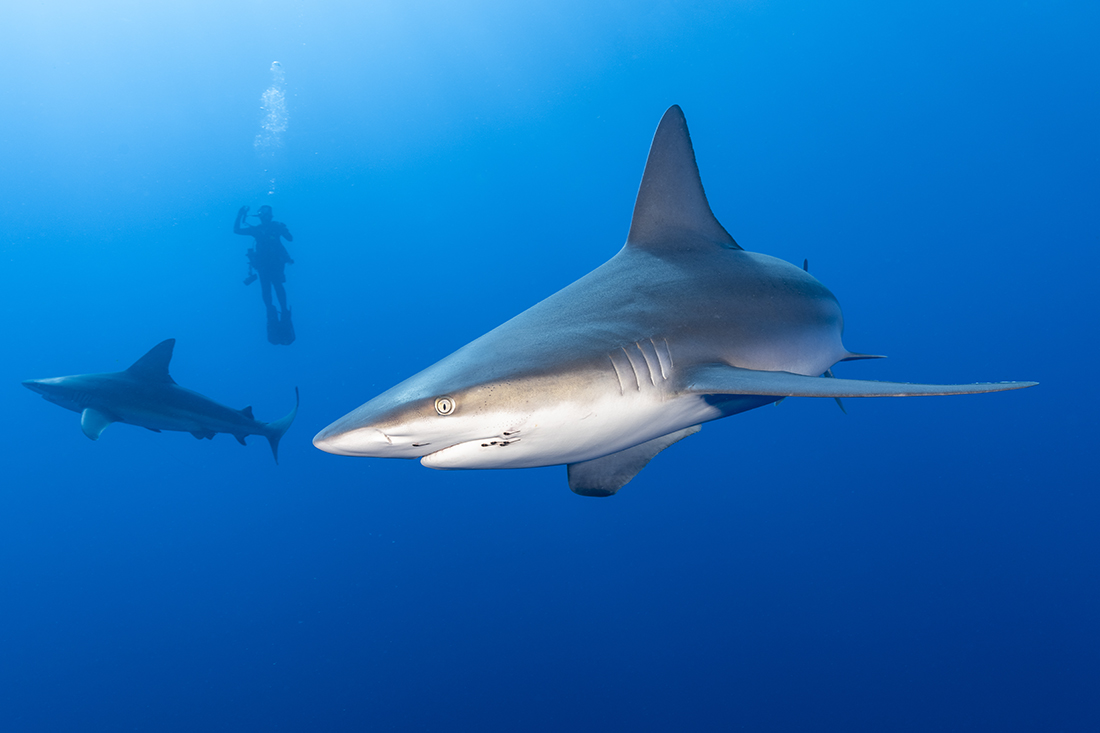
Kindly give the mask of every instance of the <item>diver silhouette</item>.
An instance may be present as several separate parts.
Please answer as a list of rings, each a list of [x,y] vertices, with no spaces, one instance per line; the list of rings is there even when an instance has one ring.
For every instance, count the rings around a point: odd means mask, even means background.
[[[256,245],[247,251],[249,263],[249,275],[244,282],[246,286],[259,277],[262,297],[267,312],[267,338],[272,344],[289,345],[296,339],[284,287],[285,280],[284,265],[294,263],[282,242],[283,237],[290,243],[294,239],[284,223],[273,221],[272,207],[265,205],[259,208],[257,216],[261,223],[256,226],[243,226],[249,210],[249,206],[242,206],[238,211],[233,230],[235,234],[253,236]],[[281,314],[273,305],[271,292],[274,288],[281,310]]]

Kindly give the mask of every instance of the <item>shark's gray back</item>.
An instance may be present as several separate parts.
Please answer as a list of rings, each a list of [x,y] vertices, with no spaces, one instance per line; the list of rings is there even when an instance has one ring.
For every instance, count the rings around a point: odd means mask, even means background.
[[[707,251],[674,251],[654,252],[627,244],[611,261],[450,355],[424,373],[426,390],[434,376],[446,373],[449,384],[465,386],[517,376],[559,372],[570,363],[610,369],[610,354],[634,343],[652,340],[666,346],[674,367],[716,362],[753,369],[819,374],[847,354],[841,343],[842,318],[836,299],[822,284],[799,268],[767,255],[716,247]]]

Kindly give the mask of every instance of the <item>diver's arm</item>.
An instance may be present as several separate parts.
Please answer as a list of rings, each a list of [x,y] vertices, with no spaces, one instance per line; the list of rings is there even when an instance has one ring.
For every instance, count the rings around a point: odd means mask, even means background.
[[[289,231],[285,224],[281,224],[282,231],[281,233],[284,238],[289,242],[293,242],[293,237]]]
[[[249,209],[249,206],[242,206],[237,213],[234,223],[233,232],[236,234],[246,234],[248,233],[241,228],[241,224],[243,223]]]

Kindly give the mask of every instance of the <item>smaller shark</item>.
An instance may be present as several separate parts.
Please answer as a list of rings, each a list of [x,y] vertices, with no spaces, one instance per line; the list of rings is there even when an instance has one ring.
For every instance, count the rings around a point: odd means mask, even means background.
[[[88,438],[97,440],[105,428],[113,422],[127,423],[158,432],[164,430],[188,432],[199,439],[212,439],[216,433],[232,434],[243,446],[247,435],[262,435],[268,440],[277,464],[279,441],[296,417],[298,406],[298,389],[294,409],[283,418],[267,424],[254,418],[251,406],[238,410],[220,404],[202,395],[179,386],[171,377],[168,370],[176,339],[168,339],[158,344],[126,370],[119,372],[88,374],[23,381],[23,385],[63,408],[81,413],[81,429]]]

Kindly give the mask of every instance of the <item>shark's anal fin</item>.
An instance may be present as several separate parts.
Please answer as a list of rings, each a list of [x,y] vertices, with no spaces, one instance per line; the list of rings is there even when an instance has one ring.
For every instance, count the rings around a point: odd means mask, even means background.
[[[92,440],[97,440],[105,428],[111,424],[112,420],[104,414],[92,408],[85,408],[81,414],[81,428],[84,434]]]
[[[176,384],[169,374],[169,364],[171,360],[174,347],[175,339],[168,339],[155,346],[126,370],[126,373],[135,378],[153,382],[172,384]]]
[[[682,439],[699,431],[701,426],[695,425],[651,440],[621,451],[596,459],[568,465],[568,479],[571,490],[579,495],[600,497],[611,496],[631,480],[661,451]]]
[[[844,398],[874,397],[928,396],[985,393],[1018,389],[1034,386],[1036,382],[1008,382],[934,385],[803,376],[789,372],[748,370],[723,364],[704,364],[687,371],[682,383],[681,392],[685,394],[718,394]]]

